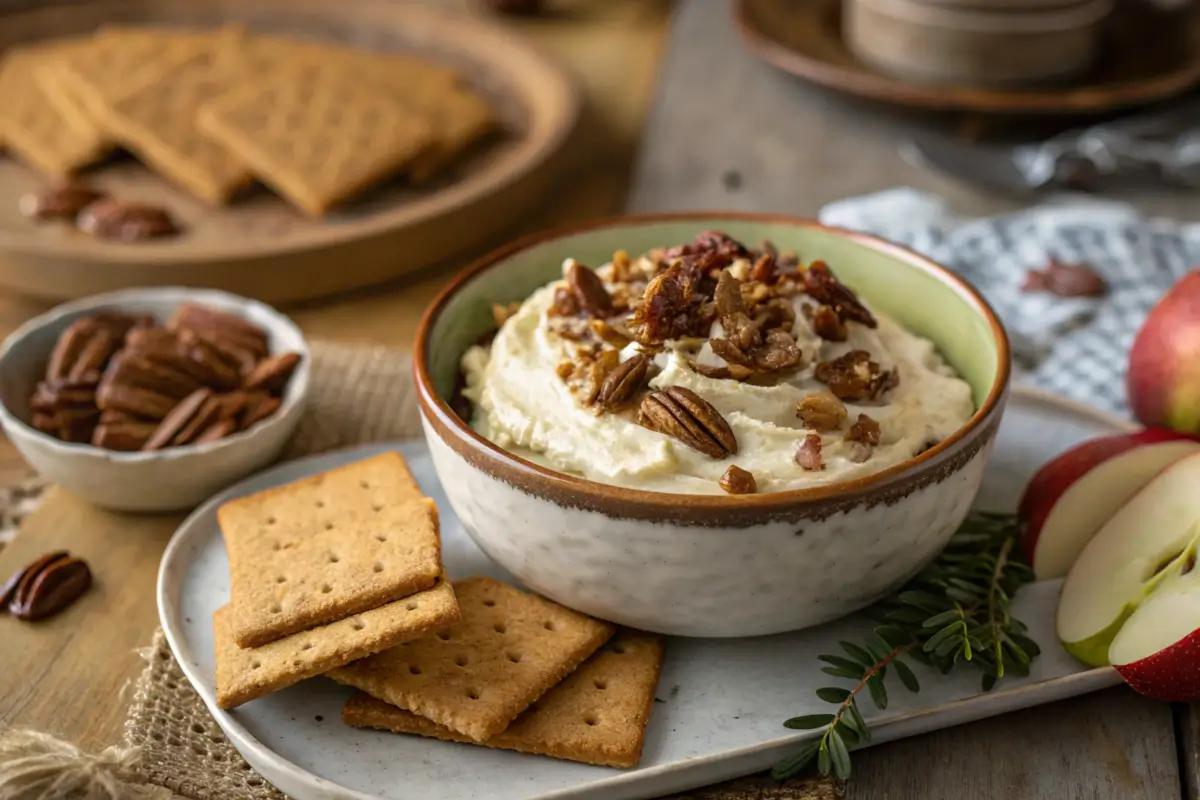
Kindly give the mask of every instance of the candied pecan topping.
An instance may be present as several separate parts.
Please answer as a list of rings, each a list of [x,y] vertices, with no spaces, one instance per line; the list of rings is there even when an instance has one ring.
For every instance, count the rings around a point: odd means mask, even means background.
[[[827,305],[821,305],[813,312],[812,323],[814,331],[825,340],[837,342],[842,342],[846,341],[848,334],[847,328],[838,315],[835,309]]]
[[[804,272],[805,287],[808,294],[821,303],[833,307],[843,322],[853,320],[872,328],[877,326],[876,320],[858,299],[854,292],[840,282],[826,264],[822,261],[814,261]]]
[[[577,315],[580,311],[580,307],[574,294],[566,287],[558,287],[555,291],[551,310],[551,314],[563,317],[569,317]]]
[[[817,471],[825,469],[821,454],[822,444],[820,436],[816,434],[808,434],[802,439],[797,448],[794,458],[797,464],[807,471]]]
[[[853,350],[838,358],[818,364],[815,371],[816,379],[826,384],[834,395],[841,400],[857,401],[876,398],[883,392],[898,385],[898,372],[894,370],[883,373],[878,363],[871,360],[869,354],[862,350]]]
[[[513,302],[506,305],[493,303],[491,308],[494,322],[497,328],[502,327],[504,323],[518,311],[521,306],[521,302]]]
[[[651,363],[650,357],[642,353],[638,353],[617,366],[606,377],[599,391],[596,401],[602,410],[610,412],[616,410],[632,399],[645,382],[648,376]]]
[[[610,373],[619,366],[619,354],[614,350],[605,350],[576,372],[576,377],[580,379],[575,389],[576,397],[583,406],[588,407],[597,405],[598,398],[604,383]]]
[[[780,277],[780,272],[777,261],[773,254],[765,253],[758,257],[750,271],[749,279],[766,284],[772,284],[778,281]]]
[[[763,372],[777,372],[793,368],[799,365],[802,355],[800,350],[791,334],[781,328],[777,328],[768,332],[764,344],[754,354],[754,365]]]
[[[749,250],[739,242],[721,231],[713,230],[706,230],[697,235],[693,244],[696,249],[702,251],[715,251],[723,257],[731,261],[737,258],[748,258],[750,254]]]
[[[757,492],[757,484],[753,473],[731,464],[719,480],[719,486],[729,494],[752,494]]]
[[[593,319],[589,321],[589,329],[599,340],[619,350],[624,348],[632,341],[632,337],[625,331],[620,329],[601,319]]]
[[[673,386],[662,391],[652,392],[643,399],[639,407],[638,421],[643,427],[676,438],[688,446],[717,460],[738,452],[737,440],[728,424],[716,409],[693,392],[683,387]]]
[[[605,318],[612,312],[612,301],[608,291],[599,277],[589,268],[571,259],[566,269],[566,281],[578,305],[592,317]]]
[[[860,413],[857,420],[844,437],[847,441],[858,442],[870,446],[877,446],[880,442],[881,428],[878,422],[867,415]]]
[[[731,365],[737,365],[765,372],[777,372],[798,366],[802,354],[790,333],[779,326],[769,331],[765,337],[759,323],[751,319],[745,312],[745,299],[743,295],[743,286],[729,270],[720,273],[715,291],[715,301],[724,334],[709,341],[714,353]]]
[[[754,374],[753,370],[741,365],[732,363],[721,367],[703,364],[694,361],[689,363],[693,370],[699,374],[712,379],[730,379],[738,381],[745,381]]]
[[[782,328],[788,331],[792,330],[795,318],[795,313],[791,302],[784,298],[772,298],[756,307],[754,315],[754,322],[762,330],[769,330],[773,328]]]
[[[1029,270],[1022,288],[1023,292],[1045,291],[1063,298],[1084,297],[1104,297],[1109,290],[1105,279],[1088,265],[1080,263],[1065,263],[1053,258],[1043,270]]]
[[[556,367],[556,373],[562,380],[566,381],[575,373],[576,365],[573,361],[565,360],[560,362]]]
[[[633,267],[632,262],[627,252],[623,250],[617,250],[613,255],[610,262],[611,268],[611,275],[613,283],[625,283],[630,281],[633,277]]]
[[[838,429],[845,421],[847,417],[847,412],[843,403],[833,394],[826,392],[820,392],[807,395],[797,403],[797,415],[803,422],[805,427],[824,432]]]
[[[637,341],[643,345],[655,346],[689,331],[688,314],[694,282],[690,269],[677,262],[655,277],[648,283],[641,303],[635,311],[632,327]]]

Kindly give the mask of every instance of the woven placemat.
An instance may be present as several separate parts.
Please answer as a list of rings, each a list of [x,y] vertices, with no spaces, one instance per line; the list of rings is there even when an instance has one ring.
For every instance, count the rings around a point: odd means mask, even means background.
[[[125,725],[126,745],[141,749],[140,769],[148,781],[194,800],[282,800],[285,796],[254,772],[227,740],[180,669],[168,647],[160,629],[144,652],[147,664],[134,685],[132,704]],[[410,358],[387,348],[314,343],[312,347],[312,387],[309,407],[284,457],[293,458],[369,442],[390,441],[420,436],[419,416],[412,384]],[[798,781],[779,785],[761,774],[677,797],[695,800],[831,800],[840,796],[838,785],[829,781]],[[39,485],[34,482],[0,496],[0,504],[7,500],[12,510],[0,510],[0,521],[28,512],[37,499]]]

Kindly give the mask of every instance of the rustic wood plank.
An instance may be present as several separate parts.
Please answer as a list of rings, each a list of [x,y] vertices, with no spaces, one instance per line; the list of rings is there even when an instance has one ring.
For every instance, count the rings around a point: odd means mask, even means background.
[[[886,798],[1003,798],[1007,800],[1060,800],[1064,798],[1174,800],[1181,797],[1170,705],[1148,699],[1125,688],[1117,688],[876,747],[855,755],[857,771],[847,787],[846,800],[882,800]]]
[[[1175,714],[1183,794],[1184,800],[1200,800],[1200,703],[1175,705]]]

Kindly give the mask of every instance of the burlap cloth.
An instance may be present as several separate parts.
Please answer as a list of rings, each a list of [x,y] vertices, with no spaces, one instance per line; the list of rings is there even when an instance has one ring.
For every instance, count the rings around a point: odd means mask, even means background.
[[[284,800],[285,796],[259,776],[230,744],[177,664],[160,629],[144,652],[147,664],[134,685],[130,710],[125,725],[125,746],[139,748],[141,757],[136,768],[148,782],[195,800]],[[311,393],[308,409],[284,457],[293,458],[363,443],[398,440],[421,435],[409,356],[385,348],[313,343]],[[841,795],[839,787],[831,781],[813,780],[777,784],[762,774],[678,796],[676,800],[830,800]],[[35,504],[41,485],[33,478],[19,487],[8,487],[0,498],[0,529],[11,529]]]

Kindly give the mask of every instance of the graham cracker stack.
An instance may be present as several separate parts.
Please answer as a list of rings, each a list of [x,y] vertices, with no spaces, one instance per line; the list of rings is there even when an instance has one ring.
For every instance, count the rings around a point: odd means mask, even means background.
[[[664,637],[625,629],[574,672],[536,702],[503,731],[479,743],[448,728],[358,691],[343,708],[343,721],[349,725],[521,752],[602,766],[632,768],[639,763],[663,661]]]
[[[98,161],[110,152],[111,146],[99,127],[89,120],[64,114],[58,105],[52,102],[37,81],[37,73],[43,66],[81,46],[76,42],[71,41],[8,51],[0,65],[0,139],[14,156],[36,169],[55,177],[62,178]]]
[[[423,638],[331,671],[328,676],[385,702],[412,712],[473,741],[484,742],[507,728],[512,721],[556,685],[613,636],[615,627],[489,578],[474,578],[454,583],[461,610],[461,622],[451,630]]]
[[[301,61],[286,69],[276,69],[201,108],[196,120],[202,130],[250,165],[260,179],[311,216],[321,217],[332,207],[402,170],[434,143],[434,132],[430,124],[414,116],[406,104],[346,71]]]

